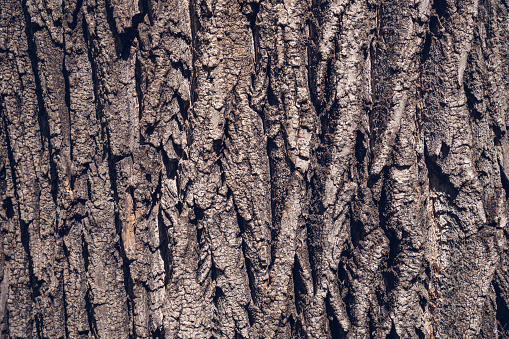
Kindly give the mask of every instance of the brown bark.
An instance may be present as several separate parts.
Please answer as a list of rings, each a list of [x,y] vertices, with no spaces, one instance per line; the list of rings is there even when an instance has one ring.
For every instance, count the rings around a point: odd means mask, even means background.
[[[506,127],[509,111],[509,8],[506,0],[425,0],[415,1],[293,0],[191,0],[187,1],[127,0],[0,0],[0,334],[9,338],[509,338],[509,252],[508,237],[509,143]]]

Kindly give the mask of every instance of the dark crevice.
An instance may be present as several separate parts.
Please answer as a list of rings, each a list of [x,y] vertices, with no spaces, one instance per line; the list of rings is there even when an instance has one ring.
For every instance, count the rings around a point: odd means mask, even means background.
[[[219,309],[219,305],[220,299],[225,297],[225,295],[221,287],[217,286],[216,285],[213,298],[213,302],[217,309],[218,307]]]
[[[505,196],[508,201],[509,199],[509,178],[507,177],[507,173],[503,170],[501,170],[501,180],[502,188],[503,188],[505,192]],[[499,165],[501,169],[503,169],[503,165],[502,167],[500,163]]]
[[[120,51],[120,55],[124,60],[128,60],[130,54],[130,50],[133,42],[135,38],[139,39],[138,26],[143,20],[145,13],[138,13],[132,17],[131,27],[126,28],[124,33],[118,35],[120,40],[120,45],[119,43]]]
[[[302,268],[298,259],[297,254],[294,259],[294,266],[292,271],[294,290],[295,305],[296,307],[297,313],[301,314],[305,306],[305,301],[304,296],[309,293],[306,288],[306,284],[305,284],[301,274]]]
[[[277,234],[272,231],[277,228],[281,221],[282,207],[285,203],[284,198],[287,194],[285,187],[279,187],[277,178],[279,173],[276,173],[278,160],[274,154],[277,153],[278,148],[274,141],[274,138],[267,138],[266,149],[269,164],[270,188],[271,200],[270,198],[271,208],[272,225],[271,234],[271,239],[276,239]]]
[[[191,98],[191,103],[195,102],[197,98],[196,89],[196,69],[195,65],[197,58],[197,33],[199,29],[199,20],[196,11],[196,5],[195,0],[189,0],[190,23],[191,31],[191,35],[192,65],[192,73],[190,81],[191,84],[190,88]]]
[[[71,118],[71,101],[70,97],[71,89],[70,91],[69,73],[66,67],[66,56],[64,52],[62,70],[63,74],[64,84],[65,101],[67,108],[67,119],[68,127],[63,131],[67,130],[68,136],[63,137],[68,137],[69,149],[69,157],[66,168],[67,176],[71,186],[71,190],[75,189],[73,184],[74,182],[71,169],[71,165],[73,160],[73,143],[71,137],[71,127],[72,123]]]
[[[441,35],[441,30],[442,28],[441,23],[438,17],[434,15],[430,17],[429,26],[429,32],[431,32],[433,36],[438,37]]]
[[[213,281],[217,281],[218,278],[224,274],[224,272],[220,269],[217,266],[214,261],[214,257],[212,256],[211,256],[211,260],[212,264],[210,269],[211,271],[211,280]]]
[[[41,313],[36,313],[34,316],[34,320],[36,328],[38,338],[46,338],[42,336],[43,321]]]
[[[500,126],[496,125],[493,125],[492,127],[494,135],[494,146],[501,146],[501,141],[504,137],[506,133],[506,132],[501,130]]]
[[[347,262],[351,256],[351,252],[344,250],[346,251],[343,251],[340,257],[340,261],[338,265],[337,274],[338,282],[340,286],[345,286],[351,279],[351,275],[347,270],[348,263]]]
[[[336,72],[333,59],[328,59],[326,63],[326,70],[324,78],[323,92],[323,96],[320,108],[320,114],[321,122],[326,122],[325,126],[322,124],[322,132],[327,133],[323,135],[331,139],[333,136],[337,126],[338,120],[336,116],[334,116],[334,112],[340,112],[339,103],[337,99],[336,78]],[[338,49],[338,42],[336,38],[335,43],[335,48]],[[335,53],[339,53],[337,50]]]
[[[471,88],[467,85],[464,86],[464,92],[467,99],[467,104],[470,113],[473,118],[478,121],[482,119],[483,115],[481,111],[479,111],[478,106],[479,102],[480,103],[472,92]]]
[[[313,195],[310,202],[307,230],[307,235],[306,240],[309,257],[311,265],[310,269],[312,278],[313,286],[318,286],[318,279],[319,274],[318,270],[322,255],[322,248],[321,244],[322,240],[322,234],[324,225],[323,218],[323,214],[325,210],[321,197],[320,192],[323,192],[323,189],[317,189],[316,185],[317,180],[321,185],[323,181],[313,176],[312,187],[313,185]],[[316,289],[312,292],[316,292]]]
[[[157,121],[153,124],[155,125],[147,125],[144,132],[145,132],[145,135],[148,136],[152,135],[154,133],[158,123],[158,121]],[[140,144],[147,144],[147,143],[144,136],[143,131],[144,130],[140,129]],[[141,122],[142,115],[141,108],[139,114],[140,122]]]
[[[260,10],[260,2],[250,2],[245,4],[246,8],[243,10],[248,13],[245,14],[249,22],[250,29],[252,36],[253,41],[254,59],[255,65],[259,64],[260,59],[260,55],[258,47],[259,43],[258,42],[259,39],[258,34],[258,28],[256,24],[257,17]]]
[[[246,305],[246,312],[248,316],[248,319],[250,327],[252,327],[254,323],[254,317],[253,312],[250,306],[251,305]],[[254,303],[253,301],[250,302]]]
[[[242,239],[242,248],[243,254],[245,261],[245,267],[247,272],[252,302],[256,303],[255,287],[253,269],[251,262],[249,258],[250,252],[249,254],[246,242],[244,238],[246,237],[246,225],[245,221],[242,217],[238,211],[236,211],[238,225],[239,227]]]
[[[448,11],[448,7],[447,0],[434,0],[432,5],[432,9],[435,10],[436,14],[440,17],[442,17],[447,18],[449,15]]]
[[[345,339],[346,337],[346,333],[343,329],[339,322],[339,321],[335,315],[329,296],[328,295],[325,301],[326,311],[326,313],[329,327],[331,334],[331,338],[334,339]]]
[[[387,302],[389,298],[388,299],[386,288],[385,290],[384,286],[380,286],[375,290],[377,304],[379,305],[379,313],[382,318],[387,318],[390,314],[390,306]]]
[[[89,64],[90,62],[93,83],[95,111],[96,115],[96,120],[100,123],[101,127],[101,139],[104,140],[106,132],[106,122],[104,118],[103,105],[101,102],[99,92],[99,86],[101,81],[98,75],[97,65],[94,61],[93,48],[90,33],[84,16],[83,15],[82,24],[82,29],[84,37],[85,44],[88,48],[87,49],[87,53]],[[103,158],[106,154],[108,153],[103,153]]]
[[[33,261],[30,250],[30,239],[29,224],[22,219],[20,219],[20,230],[21,242],[26,254],[28,258],[28,267],[30,284],[32,289],[32,300],[35,302],[36,297],[40,296],[41,294],[39,289],[42,281],[38,281],[34,274],[33,265]]]
[[[302,324],[299,318],[295,319],[293,315],[289,317],[289,323],[291,331],[291,338],[298,339],[304,339],[308,337],[305,332],[303,328]]]
[[[459,193],[458,189],[451,183],[447,174],[443,173],[439,165],[429,156],[426,147],[425,148],[424,155],[425,159],[425,163],[428,171],[428,176],[430,188],[438,192],[444,192],[448,196],[450,200],[454,200]],[[440,154],[443,159],[443,155],[447,156],[449,152],[449,147],[443,142]]]
[[[88,271],[89,265],[89,254],[88,245],[83,234],[82,235],[82,255],[84,262],[84,267],[85,271]]]
[[[365,146],[365,142],[366,140],[364,135],[361,131],[357,130],[356,134],[355,155],[357,164],[357,168],[359,175],[364,172],[363,171],[363,167],[367,152],[367,148]]]
[[[389,268],[395,266],[397,266],[397,257],[400,251],[400,244],[401,240],[397,237],[396,233],[397,232],[392,229],[387,229],[385,233],[385,234],[389,241],[389,255],[387,261],[387,265]],[[393,288],[395,286],[388,286],[389,290]]]
[[[143,71],[141,61],[137,58],[136,57],[135,68],[135,85],[138,101],[139,110],[138,114],[139,122],[140,124],[143,118],[143,108],[144,104],[143,97],[143,92],[141,87],[143,76],[142,78]],[[140,140],[142,140],[143,135],[140,128]],[[147,134],[150,135],[149,131],[147,129]]]
[[[271,71],[272,63],[270,57],[267,62],[267,77],[268,77],[267,81],[268,83],[267,88],[267,92],[266,96],[267,100],[267,104],[270,106],[279,106],[280,102],[280,100],[274,91],[273,86],[273,80],[271,75]],[[274,122],[269,121],[265,121],[266,126],[267,125]]]
[[[317,61],[318,50],[316,46],[318,45],[318,35],[316,25],[316,20],[314,16],[314,13],[311,9],[309,13],[310,17],[307,21],[308,35],[306,43],[307,69],[308,90],[311,103],[317,116],[319,115],[319,107],[317,94],[316,90],[317,84],[317,67],[316,67],[318,60]]]
[[[375,86],[373,90],[373,105],[369,111],[371,145],[374,149],[377,144],[381,144],[383,134],[390,120],[391,108],[391,103],[387,98],[392,95],[392,90],[390,90],[390,86],[383,86],[389,82],[388,79],[391,75],[387,75],[387,70],[383,68],[383,61],[384,57],[379,57],[377,72],[381,73],[374,76]],[[375,152],[372,152],[372,156],[374,156]]]
[[[390,333],[386,336],[386,339],[400,339],[400,336],[397,334],[394,323],[393,321],[392,326]]]
[[[3,208],[6,212],[6,215],[8,219],[12,219],[14,216],[14,210],[12,200],[10,197],[7,197],[3,202]]]
[[[135,298],[134,291],[134,282],[130,273],[130,262],[125,253],[123,242],[119,241],[115,246],[121,257],[122,261],[121,267],[123,271],[124,284],[124,288],[126,292],[127,296],[127,307],[130,314],[134,314],[134,302]],[[136,337],[136,333],[134,323],[134,318],[131,318],[131,324],[132,328],[131,329],[132,333],[134,333],[134,337]]]
[[[385,230],[386,229],[387,217],[386,209],[387,207],[387,193],[384,182],[382,182],[382,190],[380,194],[380,198],[378,202],[378,212],[380,227]],[[384,181],[385,178],[388,171],[388,167],[385,167],[382,178],[376,178],[379,179],[375,181],[381,180]]]
[[[36,304],[37,303],[36,298],[41,296],[40,289],[42,282],[35,277],[33,266],[33,259],[31,255],[30,248],[30,240],[29,225],[24,220],[20,219],[20,229],[21,241],[28,259],[28,264],[29,280],[31,288],[31,298],[33,303]],[[42,328],[42,316],[40,312],[36,312],[34,315],[36,328],[37,332],[39,338],[42,338],[41,334]]]
[[[204,253],[206,253],[205,257],[200,259],[198,263],[198,270],[199,272],[196,276],[197,282],[199,277],[203,277],[201,273],[202,268],[205,268],[204,263],[209,260],[211,260],[211,256],[210,252],[206,249],[208,235],[204,225],[203,221],[205,217],[205,210],[199,207],[195,204],[193,208],[193,215],[190,219],[190,223],[195,226],[196,234],[196,242],[198,245],[198,252],[200,256]],[[210,274],[210,270],[208,270],[207,275],[208,277]],[[200,285],[203,281],[199,281]]]
[[[350,232],[352,244],[355,248],[358,246],[360,241],[364,236],[364,228],[362,223],[352,218],[351,222],[350,223]]]
[[[5,158],[0,160],[3,162],[0,165],[1,165],[0,172],[0,192],[3,192],[4,195],[6,191],[7,193],[7,181],[6,177],[7,175],[6,164],[6,160]],[[0,126],[0,138],[2,135],[2,130],[3,124],[1,128]],[[0,106],[0,116],[2,115],[2,111]]]
[[[333,140],[338,123],[338,119],[332,115],[332,112],[339,112],[339,105],[337,100],[334,100],[331,105],[326,107],[320,108],[320,112],[319,116],[321,129],[319,137],[321,146],[329,149],[329,145],[333,144]],[[333,96],[333,94],[330,95]]]
[[[136,37],[138,37],[138,24],[143,21],[145,15],[143,5],[139,8],[142,13],[135,14],[131,19],[131,26],[125,28],[123,33],[119,33],[116,24],[113,14],[113,7],[109,0],[106,0],[106,15],[107,21],[114,38],[115,44],[115,49],[118,57],[122,58],[124,60],[128,60],[130,54],[130,50],[133,42]]]
[[[68,301],[66,297],[66,275],[64,274],[62,278],[62,293],[63,305],[64,325],[65,337],[66,339],[70,337],[69,335],[68,322],[69,317],[68,316],[68,307],[69,309]],[[70,254],[68,249],[65,243],[65,241],[62,241],[62,245],[65,257],[67,261],[67,266],[69,262],[69,256]]]
[[[107,155],[108,165],[110,184],[111,190],[113,191],[114,205],[115,222],[116,232],[120,235],[122,230],[120,218],[118,208],[119,201],[119,197],[117,185],[117,178],[116,163],[115,156],[112,154],[110,145],[111,145],[109,133],[105,133],[107,134],[107,145],[105,145],[105,151]]]
[[[440,158],[445,159],[449,154],[450,150],[450,146],[448,145],[444,142],[443,141],[441,146],[440,153]]]
[[[193,211],[194,216],[189,219],[191,219],[191,223],[195,225],[198,225],[199,221],[203,220],[205,215],[205,210],[195,205],[194,204]],[[203,229],[201,226],[199,230],[201,232],[197,234],[198,239],[197,237],[198,243],[199,243],[201,239],[201,235],[203,231]]]
[[[147,15],[150,23],[150,25],[153,25],[154,23],[154,19],[153,21],[154,16],[153,12],[152,1],[148,0],[139,0],[138,4],[139,6],[139,11],[142,13]]]
[[[161,171],[157,177],[157,185],[153,192],[150,196],[150,199],[143,199],[143,203],[144,203],[150,207],[149,211],[147,215],[151,215],[154,207],[160,202],[160,198],[162,195],[162,185],[163,175]],[[151,184],[152,182],[152,175],[149,173],[145,173],[145,178],[147,182]],[[133,197],[133,202],[134,200],[134,195]]]
[[[158,223],[160,243],[160,254],[164,264],[165,276],[164,283],[166,287],[171,280],[172,276],[173,267],[173,254],[170,248],[169,249],[170,244],[170,240],[168,235],[168,231],[163,218],[162,214],[163,212],[161,207],[158,214]]]
[[[385,287],[385,293],[388,294],[394,289],[397,283],[397,278],[393,269],[394,266],[397,266],[397,257],[401,250],[400,245],[401,240],[398,237],[396,231],[392,227],[388,227],[388,223],[387,221],[389,217],[387,210],[388,199],[385,185],[383,185],[379,203],[378,204],[378,210],[380,225],[386,237],[389,241],[389,251],[386,263],[387,268],[383,270],[383,279]],[[385,179],[388,175],[389,168],[385,168],[383,175]]]
[[[498,331],[502,334],[502,338],[509,337],[509,309],[507,304],[505,300],[501,296],[502,292],[499,287],[497,282],[493,284],[495,290],[496,296],[496,316]]]
[[[87,290],[85,296],[85,308],[87,315],[89,327],[91,333],[91,337],[96,338],[98,338],[97,333],[97,326],[95,316],[94,307],[91,302],[90,292],[90,288],[87,288]]]
[[[213,150],[217,155],[221,155],[222,151],[224,147],[223,140],[221,139],[215,139],[217,140],[213,140]]]
[[[432,40],[432,36],[429,31],[428,32],[427,30],[425,39],[421,56],[421,65],[425,63],[428,59],[430,55],[430,51]],[[422,69],[421,72],[422,74]]]
[[[161,149],[161,155],[163,162],[164,169],[166,173],[166,178],[170,179],[174,179],[177,178],[177,174],[178,164],[179,163],[178,159],[169,159],[168,156],[164,150],[165,149]],[[177,191],[179,191],[178,188],[178,184],[179,180],[177,180]]]
[[[127,296],[127,303],[130,314],[134,314],[135,307],[134,302],[135,298],[134,289],[134,283],[130,271],[130,264],[131,262],[127,257],[125,250],[123,241],[120,241],[115,244],[115,247],[122,259],[121,267],[123,272],[124,286]],[[115,166],[116,161],[109,161],[110,171],[110,177],[113,188],[115,207],[115,222],[117,233],[121,239],[122,227],[119,212],[119,200],[117,184],[117,174]],[[136,201],[134,195],[134,187],[128,187],[127,191],[131,196],[133,207],[132,213],[135,215],[135,211]],[[132,337],[136,338],[136,328],[134,324],[134,317],[131,320],[131,329]],[[108,151],[110,151],[112,147],[108,147]],[[111,153],[109,153],[109,159],[111,159]],[[108,139],[108,145],[110,145],[109,138]]]
[[[190,107],[190,102],[187,100],[183,100],[176,92],[175,97],[179,106],[179,110],[181,114],[182,118],[182,121],[177,121],[179,124],[179,128],[182,132],[182,127],[185,126],[185,121],[189,120],[188,119],[188,111]],[[192,76],[190,75],[185,75],[188,79]]]
[[[164,327],[160,327],[162,328],[157,328],[156,330],[152,331],[152,335],[151,335],[153,339],[162,339],[166,338],[165,334],[165,330]]]
[[[50,176],[51,194],[56,205],[58,188],[58,177],[56,164],[54,160],[54,152],[51,145],[51,133],[49,125],[49,117],[44,104],[43,92],[40,78],[38,70],[38,59],[34,33],[42,28],[36,24],[32,24],[26,1],[28,0],[23,0],[22,5],[25,21],[25,33],[27,38],[28,50],[28,55],[30,60],[35,83],[35,89],[38,105],[38,120],[41,136],[41,145],[44,152],[44,146],[47,144],[49,156]]]
[[[68,27],[73,30],[76,28],[78,21],[78,14],[79,14],[83,4],[83,0],[77,0],[76,5],[76,6],[73,11],[72,16],[72,22],[70,22],[68,23]],[[65,3],[63,2],[62,2],[63,4]]]
[[[311,242],[309,241],[309,237],[306,237],[306,241],[308,252],[308,259],[312,264],[310,265],[309,272],[311,274],[312,290],[313,291],[308,291],[309,294],[315,295],[319,288],[318,286],[319,276],[319,269],[317,269],[315,265],[320,261],[322,253],[318,253],[318,250],[314,248],[312,250],[311,246]],[[314,240],[314,243],[316,243],[316,240]],[[309,233],[309,227],[308,230],[308,235]]]

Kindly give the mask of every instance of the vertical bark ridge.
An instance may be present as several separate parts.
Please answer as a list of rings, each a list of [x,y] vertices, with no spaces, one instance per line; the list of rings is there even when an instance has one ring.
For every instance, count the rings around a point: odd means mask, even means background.
[[[383,222],[381,224],[388,239],[390,248],[385,269],[382,272],[385,283],[380,286],[381,294],[378,298],[379,308],[373,310],[374,318],[384,324],[379,331],[379,335],[388,335],[392,328],[399,337],[418,337],[424,335],[422,302],[426,297],[422,292],[426,283],[424,249],[426,235],[425,212],[426,182],[422,172],[424,167],[423,140],[419,132],[420,118],[418,114],[421,106],[419,94],[420,84],[420,64],[425,38],[430,5],[415,6],[411,3],[380,4],[376,34],[370,50],[373,54],[372,75],[374,84],[371,129],[372,143],[382,147],[374,149],[374,156],[371,172],[380,170],[382,166],[386,168],[382,175],[384,182],[384,199],[380,201]],[[389,66],[385,62],[389,58],[393,59]]]

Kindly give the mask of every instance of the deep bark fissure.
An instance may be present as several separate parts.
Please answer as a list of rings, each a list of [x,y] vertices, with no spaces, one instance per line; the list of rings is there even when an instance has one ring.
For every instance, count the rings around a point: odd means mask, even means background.
[[[113,8],[111,4],[111,0],[104,0],[106,5],[106,15],[107,21],[114,38],[115,44],[115,49],[118,57],[122,58],[124,60],[128,60],[130,53],[131,46],[134,40],[138,35],[138,31],[137,27],[140,22],[142,22],[145,15],[144,10],[148,7],[143,5],[139,6],[144,2],[140,1],[138,3],[141,13],[136,14],[131,18],[131,25],[125,28],[123,33],[119,33],[114,17]]]
[[[104,118],[103,105],[101,102],[99,93],[100,80],[98,75],[97,66],[94,61],[94,58],[92,44],[92,38],[88,29],[88,26],[85,14],[83,14],[82,23],[82,27],[84,42],[87,47],[87,53],[88,61],[91,67],[91,75],[93,82],[94,95],[95,115],[95,119],[100,123],[101,127],[101,140],[104,140],[106,131],[105,130],[106,122]],[[103,151],[103,157],[108,153],[104,152]]]
[[[93,336],[97,337],[97,327],[95,318],[94,313],[94,308],[90,300],[90,288],[88,287],[86,292],[85,295],[85,309],[87,313],[87,314],[89,329]],[[84,334],[88,334],[88,330],[87,332],[83,333]]]
[[[7,120],[3,107],[4,103],[3,99],[0,103],[0,114],[2,118],[2,125],[5,136],[7,152],[7,157],[9,164],[9,166],[13,188],[14,193],[16,201],[19,201],[19,197],[18,192],[16,175],[15,168],[14,156],[10,141]],[[8,218],[12,218],[14,215],[14,207],[12,204],[12,198],[7,198],[10,200],[4,201],[4,209],[6,210]],[[17,217],[21,220],[20,204],[16,204],[17,206]]]
[[[247,230],[246,229],[245,221],[236,209],[237,223],[240,230],[240,235],[242,239],[242,251],[244,255],[244,260],[245,260],[244,264],[247,272],[248,277],[250,294],[251,298],[251,302],[256,303],[257,301],[256,296],[256,292],[255,279],[253,273],[253,269],[250,260],[246,254],[248,253],[246,241],[243,239],[245,238],[244,234]],[[253,321],[251,314],[251,311],[248,304],[247,309],[251,325],[252,327]]]
[[[248,19],[253,42],[254,64],[255,66],[259,64],[260,58],[259,47],[258,38],[259,40],[258,33],[258,28],[256,24],[257,17],[260,10],[260,3],[258,2],[245,3],[247,4],[244,6],[249,6],[249,13],[245,14]]]
[[[346,334],[339,322],[336,316],[330,301],[330,296],[327,296],[327,297],[325,301],[326,305],[326,313],[328,320],[328,325],[332,339],[342,339],[346,338]]]
[[[69,307],[67,298],[66,297],[66,289],[65,285],[66,283],[65,276],[63,276],[62,281],[62,290],[63,302],[63,306],[64,324],[65,338],[69,338],[70,336],[68,326],[68,318],[69,320],[68,311],[68,307]],[[66,257],[64,260],[66,260],[68,265],[70,263],[69,262],[68,258],[70,253],[64,242],[63,241],[62,245],[64,253]]]
[[[62,70],[64,82],[64,97],[67,109],[67,116],[69,124],[69,134],[68,138],[69,148],[69,160],[72,165],[73,159],[73,145],[71,131],[72,120],[71,113],[71,99],[70,97],[71,93],[69,79],[69,73],[66,67],[66,53],[64,53],[63,59]],[[73,176],[74,176],[70,163],[66,170],[69,181],[71,185],[71,189],[73,189],[73,185],[74,181]],[[64,46],[65,44],[65,34],[64,36]]]
[[[160,208],[158,215],[158,221],[160,241],[160,254],[164,262],[165,276],[164,283],[166,287],[172,279],[173,259],[172,252],[170,249],[170,239],[168,235],[168,231],[166,225],[164,224],[164,220],[162,216],[163,211]]]
[[[77,0],[75,9],[74,10],[72,13],[72,22],[70,22],[68,23],[68,27],[72,30],[74,30],[76,27],[78,23],[78,16],[81,11],[83,4],[83,0]],[[65,2],[62,2],[62,7],[64,7]],[[65,13],[65,10],[62,11]]]
[[[144,103],[143,96],[143,92],[141,88],[142,84],[142,65],[137,54],[135,64],[135,84],[138,103],[138,120],[142,122]],[[143,134],[140,127],[140,144],[144,144],[143,135]],[[149,130],[149,128],[155,128],[154,126],[150,126],[147,129],[147,134],[152,134]]]
[[[34,30],[43,29],[43,28],[32,22],[27,5],[26,0],[22,0],[22,5],[25,21],[25,33],[27,38],[28,50],[28,54],[31,64],[32,72],[34,77],[36,94],[38,105],[38,121],[40,129],[41,139],[41,143],[43,151],[46,147],[49,155],[51,193],[53,200],[56,206],[58,191],[58,173],[54,157],[56,151],[53,150],[51,143],[51,137],[48,114],[45,106],[38,66],[37,48],[35,43]]]
[[[196,71],[197,49],[197,33],[199,30],[199,20],[196,11],[196,7],[195,0],[188,0],[189,2],[190,27],[191,35],[191,46],[192,56],[191,65],[192,69],[190,89],[191,97],[190,96],[191,102],[191,108],[196,99],[196,92],[197,78],[196,80],[197,75]]]

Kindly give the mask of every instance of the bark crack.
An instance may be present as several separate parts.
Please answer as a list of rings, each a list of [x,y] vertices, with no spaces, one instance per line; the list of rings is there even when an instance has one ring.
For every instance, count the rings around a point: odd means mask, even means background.
[[[38,70],[38,63],[37,48],[36,46],[34,32],[43,28],[34,23],[32,23],[26,0],[22,0],[22,5],[25,21],[25,33],[27,38],[28,48],[28,54],[31,64],[32,72],[34,76],[35,85],[35,89],[38,105],[38,121],[40,129],[42,150],[46,147],[49,155],[50,175],[51,194],[53,198],[53,202],[57,205],[58,183],[58,174],[56,164],[54,158],[55,154],[58,150],[53,151],[51,143],[51,134],[49,124],[49,117],[44,102],[43,94],[40,77]]]

